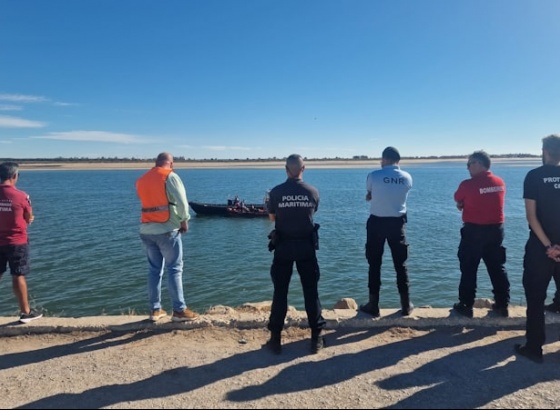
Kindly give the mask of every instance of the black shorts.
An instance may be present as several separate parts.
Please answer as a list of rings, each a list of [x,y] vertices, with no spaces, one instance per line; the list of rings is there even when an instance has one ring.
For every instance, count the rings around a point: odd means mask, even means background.
[[[9,266],[11,275],[18,276],[26,276],[30,271],[29,244],[24,244],[22,245],[4,245],[0,246],[0,275],[6,272],[8,266]]]

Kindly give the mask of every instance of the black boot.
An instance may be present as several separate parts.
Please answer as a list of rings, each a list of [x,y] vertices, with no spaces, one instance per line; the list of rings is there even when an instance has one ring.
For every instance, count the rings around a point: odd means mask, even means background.
[[[311,351],[313,354],[317,353],[326,346],[326,341],[324,337],[320,335],[321,333],[321,329],[315,330],[317,329],[313,329],[312,331],[311,340]]]
[[[370,292],[369,297],[369,302],[366,304],[360,305],[360,310],[371,315],[375,318],[376,318],[380,317],[379,304],[379,294],[371,294]]]
[[[407,316],[410,315],[414,308],[413,304],[410,301],[409,295],[408,292],[406,293],[401,293],[401,298],[400,296],[401,302],[401,308],[402,308],[401,312],[403,316]]]
[[[553,312],[556,313],[560,313],[560,305],[556,300],[552,302],[552,303],[545,306],[545,311]]]
[[[281,343],[281,332],[273,331],[272,330],[270,338],[266,343],[264,346],[268,348],[271,352],[278,355],[281,354],[282,350]]]

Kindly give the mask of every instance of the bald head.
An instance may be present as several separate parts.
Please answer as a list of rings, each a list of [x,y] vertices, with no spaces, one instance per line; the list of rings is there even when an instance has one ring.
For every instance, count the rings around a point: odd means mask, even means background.
[[[297,154],[292,154],[287,158],[286,163],[286,170],[289,176],[293,178],[301,177],[301,173],[302,174],[305,167],[303,160],[301,156]]]
[[[171,167],[173,164],[173,157],[170,153],[166,152],[162,152],[157,156],[155,164],[158,167]]]

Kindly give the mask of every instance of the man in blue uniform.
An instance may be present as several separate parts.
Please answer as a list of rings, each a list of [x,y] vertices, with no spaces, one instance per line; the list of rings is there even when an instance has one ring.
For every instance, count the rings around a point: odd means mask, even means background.
[[[360,306],[360,310],[369,314],[376,318],[380,316],[379,305],[379,295],[381,284],[381,268],[385,242],[387,241],[391,252],[397,278],[397,285],[400,296],[402,315],[407,316],[412,312],[413,308],[409,295],[409,281],[406,263],[408,256],[408,245],[405,234],[405,227],[407,220],[407,211],[406,202],[408,193],[412,187],[412,176],[399,168],[400,155],[397,149],[393,147],[386,147],[382,154],[381,164],[382,168],[368,174],[366,185],[367,191],[366,200],[370,202],[370,216],[367,222],[366,256],[369,266],[368,280],[369,296],[369,302]]]

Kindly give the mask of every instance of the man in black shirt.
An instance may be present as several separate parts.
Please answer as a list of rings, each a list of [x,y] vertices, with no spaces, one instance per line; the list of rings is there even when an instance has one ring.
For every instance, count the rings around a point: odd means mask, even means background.
[[[275,231],[274,256],[271,268],[271,276],[274,288],[273,298],[268,327],[271,333],[270,340],[264,345],[277,354],[281,354],[281,332],[283,328],[288,306],[288,293],[294,262],[300,276],[308,322],[311,332],[311,352],[316,353],[325,346],[324,338],[320,335],[326,324],[322,314],[322,309],[318,293],[318,282],[320,278],[320,271],[315,251],[318,246],[317,226],[313,220],[313,215],[317,211],[319,203],[319,194],[316,188],[304,182],[302,178],[305,167],[301,156],[293,154],[287,158],[286,165],[287,180],[270,191],[268,208],[270,220],[275,222]]]
[[[528,172],[525,178],[523,196],[525,200],[526,215],[530,230],[530,234],[525,247],[523,281],[527,305],[526,330],[526,345],[516,344],[514,349],[518,354],[538,363],[543,362],[543,355],[542,348],[545,342],[545,302],[548,286],[552,278],[560,273],[560,218],[558,212],[560,208],[560,135],[551,135],[543,138],[542,153],[543,165]]]

